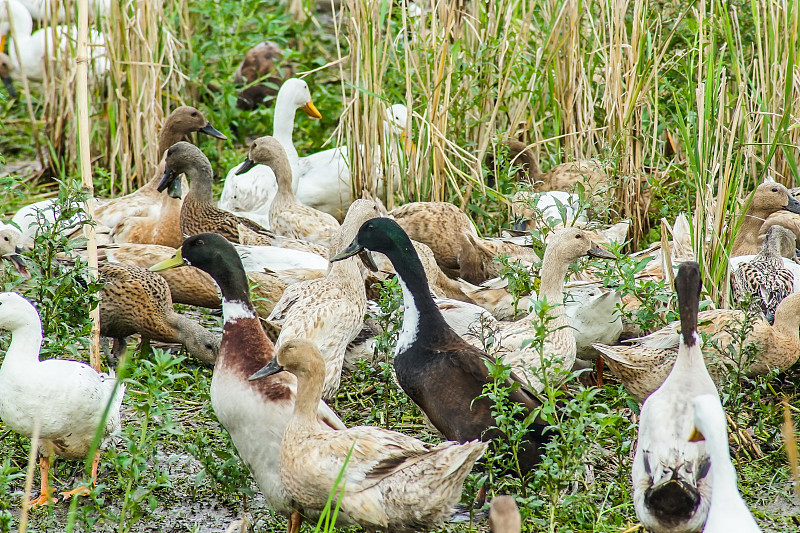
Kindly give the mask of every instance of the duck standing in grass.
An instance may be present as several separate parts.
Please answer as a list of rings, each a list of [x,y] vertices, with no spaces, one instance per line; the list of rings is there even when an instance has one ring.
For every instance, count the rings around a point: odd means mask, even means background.
[[[295,509],[279,475],[279,459],[284,430],[292,417],[298,381],[293,374],[282,373],[257,381],[249,381],[248,377],[268,363],[274,356],[274,346],[264,332],[251,303],[247,278],[240,258],[232,244],[220,235],[205,233],[190,237],[178,248],[174,257],[151,267],[152,272],[188,264],[204,271],[213,277],[222,292],[224,325],[221,345],[213,373],[210,395],[215,414],[229,433],[241,457],[252,473],[271,508],[277,513],[290,516]],[[333,411],[323,402],[317,401],[315,405],[318,430],[326,431],[345,427]],[[299,514],[291,520],[299,522]]]
[[[700,395],[709,394],[718,397],[716,388],[705,366],[697,331],[699,300],[701,285],[699,264],[687,261],[680,266],[675,282],[681,320],[680,345],[677,358],[670,374],[661,386],[646,399],[641,410],[638,439],[632,467],[634,507],[639,520],[650,530],[656,533],[695,533],[702,529],[710,507],[711,485],[709,454],[704,442],[688,442],[694,423],[694,398]]]
[[[380,530],[398,532],[426,531],[444,521],[460,498],[462,485],[474,463],[485,451],[487,444],[476,440],[462,444],[451,442],[431,445],[397,432],[370,426],[360,426],[334,432],[320,430],[317,414],[326,373],[322,356],[312,342],[296,338],[283,344],[267,367],[267,376],[280,375],[284,369],[297,376],[298,387],[293,417],[286,429],[280,455],[280,476],[299,511],[314,516],[322,512],[331,494],[336,494],[331,509],[338,507],[337,525],[359,525],[370,531]]]
[[[761,531],[738,491],[736,480],[736,470],[731,460],[728,442],[726,414],[717,395],[705,394],[694,398],[694,427],[689,440],[695,442],[704,441],[710,458],[712,486],[711,504],[703,531],[707,533],[760,533]]]
[[[83,362],[60,359],[38,360],[43,336],[41,324],[37,310],[17,293],[0,293],[0,328],[12,331],[12,340],[0,367],[0,418],[9,428],[30,438],[38,429],[41,479],[41,492],[39,497],[30,502],[30,507],[36,507],[54,499],[48,480],[51,459],[55,454],[68,459],[82,460],[86,458],[98,427],[103,424],[106,437],[120,430],[120,409],[125,387],[119,386],[115,392],[115,378],[97,372]],[[92,463],[92,480],[96,479],[99,460],[99,450]],[[85,488],[79,488],[62,494],[65,498],[86,492]],[[108,407],[108,417],[103,421],[103,415]]]
[[[248,157],[236,172],[237,175],[242,175],[258,164],[270,167],[274,172],[277,182],[277,191],[269,207],[270,229],[283,236],[303,239],[328,246],[339,230],[339,222],[331,215],[302,204],[295,196],[292,186],[292,169],[285,151],[276,137],[264,136],[255,140],[251,145]]]
[[[275,347],[279,349],[284,342],[298,337],[313,341],[322,353],[326,368],[326,375],[323,393],[325,399],[332,397],[338,390],[347,345],[362,331],[367,305],[364,281],[357,258],[331,263],[325,277],[296,283],[288,286],[267,320],[283,326]],[[363,223],[379,215],[376,203],[361,198],[350,205],[343,224],[331,246],[331,252],[339,252],[352,240]]]
[[[484,385],[493,382],[486,363],[494,363],[494,358],[463,340],[447,323],[431,296],[424,269],[409,237],[393,219],[375,218],[364,223],[350,246],[330,260],[339,261],[366,250],[384,253],[393,264],[403,293],[404,308],[402,329],[397,344],[394,365],[398,382],[403,389],[428,417],[433,425],[449,440],[467,442],[475,439],[490,440],[506,440],[505,436],[496,427],[496,422],[492,414],[492,401],[482,396]],[[540,460],[540,444],[545,438],[543,425],[533,423],[519,451],[519,469],[524,473],[533,468]],[[510,389],[509,399],[524,406],[527,414],[542,405],[512,372],[510,379],[503,384]]]

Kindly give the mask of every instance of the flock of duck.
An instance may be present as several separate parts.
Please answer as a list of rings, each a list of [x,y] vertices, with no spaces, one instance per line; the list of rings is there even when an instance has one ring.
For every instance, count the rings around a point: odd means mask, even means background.
[[[634,304],[587,278],[566,283],[570,266],[584,257],[615,259],[600,243],[625,239],[625,230],[596,230],[562,224],[549,235],[541,262],[539,291],[518,304],[525,312],[535,298],[549,302],[549,331],[541,353],[529,341],[537,335],[530,317],[517,317],[495,260],[502,253],[529,267],[540,259],[522,239],[480,237],[467,215],[449,203],[417,202],[388,211],[368,195],[354,199],[345,149],[335,148],[300,158],[291,140],[296,110],[319,119],[307,82],[290,77],[276,95],[273,134],[252,141],[247,158],[228,173],[220,201],[214,201],[212,165],[200,149],[183,139],[193,132],[226,139],[195,107],[179,106],[166,120],[159,139],[160,168],[143,187],[124,197],[98,201],[95,219],[100,236],[101,334],[115,340],[111,355],[120,357],[128,336],[182,344],[189,354],[214,368],[210,394],[213,408],[273,511],[289,518],[289,531],[297,531],[303,519],[319,518],[335,488],[339,525],[359,525],[368,530],[420,531],[446,521],[476,460],[505,435],[497,429],[490,400],[480,395],[492,379],[487,365],[500,357],[514,369],[505,384],[524,416],[538,413],[545,381],[557,386],[568,371],[601,355],[642,407],[632,472],[634,507],[642,524],[654,533],[760,531],[736,489],[736,472],[729,455],[725,414],[717,389],[728,377],[732,324],[742,323],[745,311],[721,309],[699,312],[701,275],[676,221],[671,245],[659,250],[645,276],[672,277],[671,264],[681,263],[674,277],[681,321],[616,346],[624,327],[617,308]],[[32,508],[56,500],[47,476],[52,458],[85,459],[97,428],[102,424],[107,437],[120,429],[124,386],[79,361],[40,358],[42,327],[35,306],[14,292],[0,295],[0,327],[13,333],[0,368],[0,420],[14,431],[39,438],[41,493],[28,503]],[[800,204],[785,187],[768,181],[754,190],[732,249],[732,299],[747,301],[761,312],[743,343],[760,348],[745,370],[750,376],[789,368],[800,356],[800,272],[795,258]],[[395,275],[403,293],[403,319],[393,361],[397,382],[446,441],[435,446],[395,431],[366,426],[347,428],[325,401],[336,395],[344,369],[370,354],[375,325],[364,320],[374,295],[374,283]],[[581,162],[543,174],[524,147],[517,147],[527,162],[522,169],[537,191],[515,197],[515,211],[523,216],[532,201],[540,212],[571,198],[566,190],[580,179],[599,189],[603,179],[599,171]],[[46,202],[25,207],[0,229],[0,255],[23,275],[29,264],[23,255],[52,207]],[[550,434],[542,420],[534,417],[518,457],[522,474],[536,469]],[[222,310],[224,323],[221,337],[173,309],[174,302]],[[520,531],[520,521],[513,498],[496,497],[489,518],[496,531]],[[395,151],[409,149],[404,139],[408,118],[404,105],[387,107],[385,125]],[[491,354],[468,332],[480,320],[493,329],[502,347]],[[88,491],[81,487],[62,494],[65,498]],[[93,478],[97,475],[99,452],[93,459]],[[587,217],[573,216],[572,222],[584,224]]]

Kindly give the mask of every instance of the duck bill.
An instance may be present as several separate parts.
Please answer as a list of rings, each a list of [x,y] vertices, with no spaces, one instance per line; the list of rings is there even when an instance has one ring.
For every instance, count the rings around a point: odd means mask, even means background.
[[[179,174],[180,173],[176,172],[168,166],[166,166],[164,175],[163,176],[157,187],[157,191],[161,192],[168,188],[169,188],[168,193],[171,197],[175,198],[177,196],[172,196],[177,192],[179,195],[180,191],[180,186],[176,187],[172,184],[176,181],[180,181],[178,178]],[[177,198],[181,198],[178,195]]]
[[[330,259],[330,262],[334,262],[342,260],[353,256],[360,253],[365,250],[357,241],[356,239],[346,248],[336,255]]]
[[[610,252],[600,247],[596,244],[592,242],[592,247],[587,253],[590,257],[605,259],[616,259],[616,257]]]
[[[784,209],[788,211],[796,214],[800,214],[800,202],[790,194],[788,197],[788,204]]]
[[[12,252],[4,255],[3,257],[9,259],[12,263],[19,274],[28,279],[30,278],[30,273],[27,268],[27,266],[24,262],[23,257],[19,254],[19,250],[16,252]]]
[[[7,38],[7,34],[0,36],[0,53],[4,52]]]
[[[278,373],[284,370],[284,367],[277,362],[277,358],[273,357],[266,366],[265,366],[247,378],[252,381],[264,378]]]
[[[148,268],[149,271],[156,272],[165,270],[176,267],[183,266],[187,264],[182,257],[182,248],[179,247],[174,255],[170,258],[160,262]]]
[[[322,117],[321,113],[317,109],[311,100],[300,109],[306,114],[306,115],[313,119],[321,119]]]
[[[222,140],[227,140],[227,137],[211,125],[209,121],[203,128],[202,128],[197,131]]]
[[[410,154],[414,152],[416,148],[415,144],[408,134],[403,130],[400,135],[403,144],[405,149],[405,154]]]
[[[236,170],[235,175],[239,175],[243,174],[247,172],[257,164],[248,156],[239,168]]]
[[[13,99],[17,97],[16,91],[13,85],[13,81],[10,76],[2,77],[2,81],[7,90],[9,97]]]
[[[689,438],[690,443],[691,442],[695,442],[704,441],[705,439],[704,435],[695,427],[692,432]]]

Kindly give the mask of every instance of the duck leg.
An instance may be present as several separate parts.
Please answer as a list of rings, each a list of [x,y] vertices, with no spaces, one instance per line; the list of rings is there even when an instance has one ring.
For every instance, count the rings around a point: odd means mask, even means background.
[[[63,499],[66,500],[74,496],[80,496],[87,495],[91,492],[90,489],[84,486],[80,486],[72,490],[60,493]],[[98,449],[95,454],[92,464],[91,475],[91,486],[94,487],[96,481],[100,457],[100,450]]]
[[[302,515],[297,510],[293,511],[288,520],[287,533],[298,533],[300,529],[303,520]]]
[[[50,461],[48,455],[41,455],[39,463],[41,478],[40,496],[35,499],[28,502],[28,509],[33,509],[50,502],[55,502],[58,500],[52,496],[52,489],[50,488],[48,476],[49,476]]]
[[[602,356],[598,356],[595,362],[596,382],[598,387],[602,387],[603,384],[604,361]]]

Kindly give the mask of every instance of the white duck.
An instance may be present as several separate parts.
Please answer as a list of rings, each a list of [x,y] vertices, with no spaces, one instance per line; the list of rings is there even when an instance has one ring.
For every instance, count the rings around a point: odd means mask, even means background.
[[[0,367],[0,417],[7,426],[19,433],[31,437],[35,432],[38,424],[41,479],[41,495],[30,503],[32,507],[43,504],[52,498],[48,478],[51,457],[55,454],[70,459],[85,459],[99,425],[104,424],[104,434],[108,436],[120,430],[120,410],[124,389],[121,385],[114,395],[115,379],[99,373],[82,362],[59,359],[39,360],[42,337],[41,323],[36,309],[17,293],[1,293],[0,298],[0,327],[12,331],[11,343]],[[99,454],[93,460],[92,476],[96,478]],[[66,497],[85,491],[81,488],[62,494]],[[109,416],[104,422],[102,415],[110,403]]]
[[[23,5],[24,5],[34,19],[42,21],[52,17],[54,0],[18,0]],[[110,0],[90,0],[89,5],[89,13],[90,17],[97,16],[104,17],[108,16],[110,9]],[[65,19],[64,1],[55,0],[56,6],[56,19],[60,22]]]
[[[8,54],[14,70],[19,71],[21,64],[28,79],[36,81],[43,81],[45,74],[45,65],[52,58],[55,49],[52,42],[53,30],[45,27],[33,33],[33,20],[28,9],[17,0],[1,0],[0,8],[0,50],[5,42],[6,38],[11,37]],[[103,35],[95,31],[90,31],[89,42],[90,46],[91,68],[95,75],[102,75],[108,68],[108,61],[105,55],[105,43]],[[77,29],[69,26],[57,26],[54,30],[59,39],[58,45],[60,50],[68,50],[71,45],[77,38]],[[10,35],[9,13],[16,37]],[[19,49],[21,63],[17,60],[17,49]]]
[[[738,491],[736,479],[736,471],[730,457],[727,432],[727,424],[725,412],[718,396],[710,394],[704,394],[694,398],[694,427],[689,440],[695,442],[704,441],[710,459],[712,484],[711,504],[703,531],[707,533],[761,533],[760,529]]]
[[[709,394],[718,397],[716,388],[706,368],[697,331],[699,299],[701,284],[699,265],[690,261],[680,265],[675,281],[681,319],[681,337],[677,358],[670,374],[661,386],[646,399],[641,409],[638,440],[632,466],[632,475],[635,511],[639,519],[649,530],[668,533],[700,532],[709,511],[712,481],[708,475],[709,455],[704,442],[689,442],[686,437],[691,434],[694,423],[694,398],[700,395]]]
[[[274,171],[267,165],[257,165],[248,171],[246,175],[237,174],[245,162],[231,169],[227,174],[218,207],[252,219],[269,230],[268,212],[272,201],[278,189]],[[300,109],[314,120],[322,117],[313,104],[309,88],[305,81],[292,77],[281,86],[276,99],[273,123],[273,135],[281,144],[286,152],[292,167],[292,188],[295,193],[298,188],[299,174],[295,173],[299,158],[292,142],[292,135],[296,111]]]

